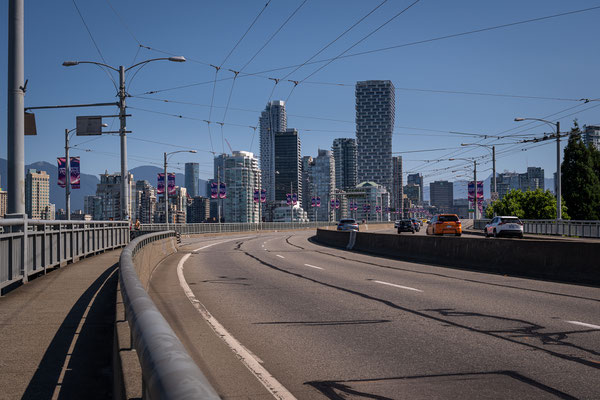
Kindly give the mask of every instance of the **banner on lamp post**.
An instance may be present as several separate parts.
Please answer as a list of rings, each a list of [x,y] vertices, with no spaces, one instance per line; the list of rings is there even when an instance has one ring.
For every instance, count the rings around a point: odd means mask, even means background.
[[[66,158],[64,157],[59,157],[57,158],[58,170],[58,179],[57,183],[59,187],[65,188],[66,186]]]
[[[226,189],[226,185],[224,182],[220,182],[219,185],[219,197],[220,199],[224,199],[227,198],[226,193],[227,193]]]
[[[321,199],[318,195],[316,198],[316,207],[320,207],[321,205]]]
[[[164,173],[158,173],[157,176],[157,194],[164,194],[165,192],[165,186]]]
[[[218,199],[218,186],[217,182],[211,182],[211,192],[210,197],[213,199]]]
[[[316,207],[316,199],[317,198],[313,197],[311,199],[311,207]]]
[[[260,200],[261,203],[266,203],[266,193],[267,193],[266,189],[261,189]]]
[[[80,189],[80,157],[70,157],[70,180],[71,188],[74,189]]]
[[[297,204],[298,200],[298,195],[297,193],[293,193],[292,196],[292,204],[295,205]]]
[[[168,188],[168,193],[170,196],[176,194],[175,177],[175,173],[168,173],[168,182],[167,190]]]
[[[286,203],[288,206],[292,204],[292,195],[291,193],[287,193],[286,196]]]
[[[253,200],[255,203],[259,203],[260,201],[260,192],[257,188],[255,191],[254,189],[254,193]]]

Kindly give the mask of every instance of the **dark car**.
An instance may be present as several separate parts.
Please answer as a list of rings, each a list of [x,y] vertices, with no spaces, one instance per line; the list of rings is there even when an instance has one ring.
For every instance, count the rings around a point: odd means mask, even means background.
[[[397,223],[397,231],[399,235],[402,232],[411,232],[414,234],[416,230],[413,221],[409,219],[402,219],[404,220],[399,220]]]

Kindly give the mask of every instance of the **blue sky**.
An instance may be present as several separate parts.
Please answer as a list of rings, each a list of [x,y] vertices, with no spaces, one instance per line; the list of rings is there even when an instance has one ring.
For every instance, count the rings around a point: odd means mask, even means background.
[[[529,166],[542,166],[549,178],[556,169],[555,144],[548,142],[534,146],[514,143],[551,132],[551,126],[513,122],[514,116],[559,119],[565,131],[576,117],[580,124],[600,124],[600,101],[584,104],[577,99],[600,97],[597,23],[600,9],[535,22],[336,60],[303,81],[324,63],[307,64],[284,79],[302,81],[290,95],[293,84],[282,79],[276,86],[271,78],[283,79],[293,69],[277,69],[301,64],[383,1],[379,0],[358,1],[272,0],[244,39],[223,64],[226,57],[268,0],[202,2],[189,0],[173,2],[153,0],[91,1],[75,0],[107,64],[128,66],[149,58],[166,56],[158,50],[188,58],[186,63],[155,62],[147,65],[130,82],[129,117],[128,167],[162,163],[162,152],[189,148],[198,150],[197,154],[178,154],[171,159],[171,166],[183,169],[183,162],[199,161],[202,178],[212,175],[212,152],[229,151],[217,123],[210,124],[211,136],[204,120],[224,122],[222,133],[234,150],[250,150],[258,154],[258,132],[253,141],[253,128],[268,99],[287,99],[288,125],[300,130],[303,155],[316,155],[318,148],[329,148],[336,137],[355,137],[354,82],[372,79],[390,79],[396,87],[396,120],[392,151],[403,154],[405,171],[424,173],[425,181],[465,179],[473,164],[438,160],[456,157],[484,156],[478,174],[491,175],[490,154],[483,148],[460,149],[460,143],[498,144],[497,170],[523,171]],[[26,77],[29,81],[25,105],[32,106],[115,101],[116,90],[105,72],[92,64],[63,68],[63,60],[102,61],[72,1],[26,1]],[[570,1],[546,0],[489,2],[473,0],[451,1],[422,0],[346,53],[357,53],[572,11],[600,6],[600,1]],[[26,163],[42,160],[52,162],[64,152],[64,128],[74,128],[76,115],[117,114],[116,108],[37,110],[38,137],[26,137]],[[105,135],[91,138],[73,137],[74,155],[80,155],[82,173],[119,172],[119,137]],[[333,58],[343,52],[414,1],[390,0],[313,60]],[[232,70],[240,70],[301,3],[305,3],[241,73],[232,88]],[[0,113],[0,157],[6,158],[6,111]],[[0,54],[7,54],[7,28],[0,30]],[[449,132],[502,136],[509,134],[527,135],[496,139]],[[7,21],[8,2],[2,2],[0,21]],[[0,80],[0,92],[7,93],[6,78]],[[214,85],[215,69],[207,64],[222,65]],[[0,75],[6,77],[7,62],[0,64]],[[446,92],[488,93],[495,96],[451,93]],[[0,100],[2,111],[7,108],[4,94]],[[117,130],[119,121],[107,120]],[[505,97],[496,95],[526,96],[538,98]],[[224,116],[230,92],[231,100]]]

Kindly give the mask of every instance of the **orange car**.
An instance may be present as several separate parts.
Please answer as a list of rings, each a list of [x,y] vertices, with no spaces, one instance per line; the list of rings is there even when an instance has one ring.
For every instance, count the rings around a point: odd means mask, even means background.
[[[426,229],[426,235],[434,235],[453,234],[457,236],[461,236],[462,232],[461,222],[456,214],[440,214],[435,216],[430,220]]]

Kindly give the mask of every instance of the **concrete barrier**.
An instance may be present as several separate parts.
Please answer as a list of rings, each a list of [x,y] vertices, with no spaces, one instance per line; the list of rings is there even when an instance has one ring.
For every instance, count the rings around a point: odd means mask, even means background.
[[[409,261],[425,262],[434,264],[516,276],[530,277],[600,286],[600,263],[596,257],[600,252],[600,243],[547,240],[533,240],[483,239],[463,237],[440,237],[384,234],[360,232],[356,234],[353,250],[388,256]],[[347,232],[326,231],[318,229],[316,238],[317,242],[345,249],[350,238]]]

